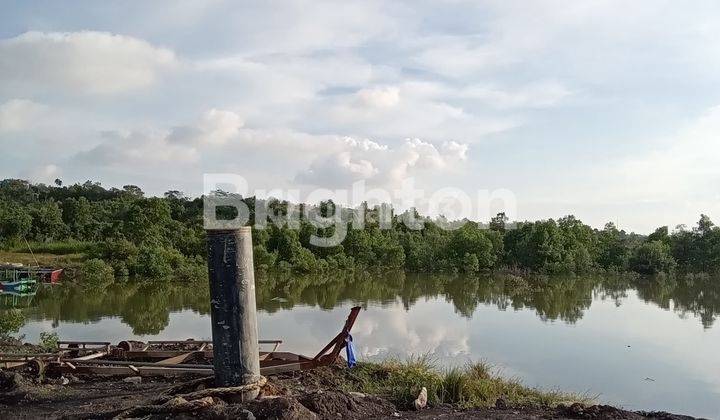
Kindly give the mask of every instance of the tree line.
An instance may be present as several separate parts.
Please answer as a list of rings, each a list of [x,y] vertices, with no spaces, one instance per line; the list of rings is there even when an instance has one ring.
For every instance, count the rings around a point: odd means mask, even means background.
[[[413,272],[475,272],[497,270],[551,274],[579,274],[602,271],[648,274],[684,272],[715,274],[720,266],[720,229],[704,214],[694,227],[677,226],[672,231],[665,225],[649,235],[629,233],[608,222],[603,229],[592,228],[573,216],[545,220],[517,222],[511,227],[502,213],[486,223],[468,221],[456,229],[446,230],[442,221],[425,219],[424,229],[412,230],[402,222],[403,214],[393,215],[389,229],[380,228],[378,208],[364,209],[367,221],[362,229],[349,229],[341,244],[331,247],[317,247],[310,244],[311,235],[332,234],[332,227],[319,229],[302,217],[297,228],[269,223],[266,228],[253,230],[255,264],[257,269],[311,273],[331,270],[382,269],[402,269]],[[147,197],[139,187],[131,185],[120,188],[106,188],[96,181],[64,186],[59,179],[54,185],[35,184],[15,179],[0,180],[0,248],[7,250],[22,250],[26,240],[38,252],[83,254],[88,260],[96,260],[88,266],[96,272],[108,271],[114,275],[197,278],[204,276],[205,240],[202,197],[191,198],[178,191],[168,191],[161,197]],[[293,206],[289,202],[270,200],[262,202],[271,214],[284,215]],[[243,198],[251,210],[251,224],[257,203],[254,197]],[[319,206],[325,211],[335,204],[328,202]],[[98,266],[97,259],[112,268]]]

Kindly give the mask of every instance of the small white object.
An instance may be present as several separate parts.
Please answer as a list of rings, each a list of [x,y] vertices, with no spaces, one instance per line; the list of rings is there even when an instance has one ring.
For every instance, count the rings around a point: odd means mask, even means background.
[[[427,403],[427,391],[426,387],[422,387],[421,391],[418,397],[414,402],[414,405],[416,410],[420,410],[426,407]]]
[[[129,383],[133,383],[138,384],[142,382],[142,377],[138,376],[131,376],[123,379],[124,382]]]

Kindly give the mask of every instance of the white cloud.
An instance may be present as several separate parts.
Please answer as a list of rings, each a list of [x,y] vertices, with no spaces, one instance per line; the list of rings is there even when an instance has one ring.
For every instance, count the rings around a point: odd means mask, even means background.
[[[360,149],[364,151],[381,151],[389,149],[387,145],[381,145],[378,143],[368,139],[356,139],[351,137],[347,137],[342,140],[351,147]]]
[[[231,111],[214,109],[205,112],[196,124],[189,126],[182,126],[174,128],[167,137],[170,143],[182,144],[194,146],[211,145],[221,145],[239,134],[239,130],[244,123],[241,117],[236,113]]]
[[[213,108],[205,112],[195,123],[176,127],[166,130],[158,128],[135,130],[115,130],[103,132],[101,143],[88,150],[78,153],[73,159],[94,165],[148,165],[170,162],[178,168],[199,162],[201,149],[208,147],[222,148],[230,139],[236,139],[240,144],[244,141],[240,134],[240,130],[243,124],[242,118],[235,112]]]
[[[0,105],[0,132],[22,131],[27,129],[34,125],[43,115],[47,109],[47,106],[25,99],[12,99]]]
[[[517,88],[511,90],[503,89],[488,85],[475,85],[461,91],[457,96],[480,100],[493,107],[501,109],[520,108],[543,108],[555,105],[572,94],[572,92],[562,84],[555,81],[547,81],[528,85]]]
[[[297,182],[321,186],[325,188],[332,187],[347,187],[356,181],[369,179],[376,175],[380,171],[369,160],[354,158],[349,150],[328,156],[324,156],[312,162],[308,169],[298,174],[296,178]]]
[[[457,99],[461,99],[461,90],[448,87],[438,82],[427,82],[410,81],[391,88],[368,88],[347,96],[335,97],[317,103],[310,111],[310,117],[314,119],[322,119],[324,124],[339,127],[348,133],[355,133],[376,138],[394,138],[421,137],[437,142],[441,142],[449,138],[458,139],[464,142],[477,142],[485,135],[508,130],[518,124],[513,116],[502,116],[482,114],[478,115],[457,103]]]
[[[398,104],[400,100],[400,95],[398,87],[388,86],[386,87],[379,87],[362,89],[357,92],[357,96],[362,105],[378,108],[383,108],[392,107]]]
[[[247,3],[241,9],[221,0],[168,13],[162,5],[94,6],[87,10],[52,15],[49,11],[6,7],[15,28],[29,28],[30,32],[0,40],[0,134],[2,169],[12,176],[39,163],[55,164],[63,169],[63,176],[144,185],[158,193],[170,186],[198,191],[194,183],[204,170],[237,172],[269,187],[293,187],[299,179],[324,183],[366,179],[369,183],[392,184],[406,176],[417,176],[423,188],[451,185],[470,190],[487,187],[512,189],[534,218],[574,213],[586,202],[599,226],[611,217],[643,213],[629,209],[639,203],[663,203],[670,219],[681,219],[680,205],[695,213],[719,203],[713,161],[716,126],[707,125],[702,135],[676,129],[710,104],[720,103],[716,87],[720,79],[720,49],[714,39],[720,18],[720,7],[711,3],[684,8],[666,0],[648,7],[648,2],[567,2],[552,0],[519,4],[503,1],[420,3],[349,0],[340,7],[327,2],[291,0],[281,8],[266,2]],[[98,27],[106,31],[40,32],[36,29]],[[670,137],[685,146],[669,146]],[[128,16],[141,16],[128,27]]]
[[[18,84],[26,91],[33,91],[39,88],[55,89],[68,92],[77,92],[95,94],[111,94],[150,86],[158,80],[162,72],[176,65],[177,61],[173,52],[168,49],[156,47],[143,40],[132,37],[102,32],[85,31],[79,32],[37,32],[31,31],[8,39],[0,40],[0,79],[6,84],[12,83]]]
[[[300,171],[295,179],[299,182],[322,187],[349,187],[352,182],[360,180],[368,181],[372,186],[393,188],[399,186],[401,182],[409,176],[427,172],[436,175],[445,170],[452,164],[465,160],[468,146],[452,141],[446,142],[438,149],[434,144],[418,139],[406,139],[401,146],[394,148],[367,140],[360,141],[346,138],[338,144],[343,150],[324,154],[314,160],[307,169]]]
[[[654,144],[663,145],[641,156],[633,156],[619,162],[615,167],[626,183],[625,194],[631,194],[642,200],[672,200],[680,196],[690,197],[695,194],[705,195],[717,190],[717,186],[720,182],[720,167],[717,162],[720,155],[720,105],[709,109],[695,121],[675,135],[669,141],[657,140]]]
[[[19,176],[23,179],[29,179],[35,182],[40,182],[48,184],[52,183],[56,179],[61,176],[62,171],[61,168],[54,164],[44,164],[46,165],[41,165],[30,168],[21,172]]]
[[[441,37],[428,40],[429,45],[423,48],[414,59],[415,63],[426,69],[448,77],[459,78],[466,77],[483,70],[488,70],[514,62],[518,59],[509,56],[508,52],[492,44],[478,45],[471,45],[467,39],[456,37]]]
[[[78,153],[74,158],[74,162],[81,162],[87,165],[96,166],[112,166],[132,168],[137,167],[146,167],[161,163],[171,163],[179,167],[197,161],[199,156],[196,147],[175,144],[169,141],[169,133],[155,130],[136,130],[134,131],[107,131],[101,134],[102,142],[89,150]]]
[[[604,160],[599,165],[588,165],[585,160],[567,163],[564,171],[545,185],[534,186],[532,190],[522,194],[525,198],[525,205],[536,211],[543,209],[543,217],[556,217],[563,214],[576,214],[586,222],[598,227],[609,221],[617,222],[620,227],[640,233],[649,233],[659,226],[675,226],[679,224],[694,224],[702,213],[707,214],[713,219],[720,219],[720,194],[717,187],[720,183],[720,167],[716,164],[720,153],[720,105],[707,110],[675,133],[663,138],[648,139],[641,152]],[[575,187],[579,181],[584,188]]]
[[[469,147],[467,144],[463,144],[453,141],[443,142],[442,149],[445,155],[457,160],[467,160],[467,152]]]

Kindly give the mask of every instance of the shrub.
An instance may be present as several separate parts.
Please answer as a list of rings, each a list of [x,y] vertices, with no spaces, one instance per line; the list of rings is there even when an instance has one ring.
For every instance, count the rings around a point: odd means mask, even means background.
[[[174,270],[177,270],[184,261],[184,257],[177,250],[156,246],[143,246],[139,249],[139,253],[135,264],[131,267],[131,272],[140,276],[151,278],[167,277],[174,274]]]
[[[277,253],[268,251],[265,246],[261,245],[256,245],[253,247],[254,261],[254,265],[256,269],[264,271],[268,270],[274,267],[277,259]]]
[[[8,309],[6,310],[0,311],[0,338],[6,338],[13,334],[18,332],[23,325],[25,321],[25,317],[23,313],[18,309]]]
[[[58,349],[58,344],[59,338],[57,332],[41,332],[39,336],[40,341],[39,344],[44,350],[49,351],[54,351]]]
[[[652,241],[644,243],[635,249],[630,259],[629,265],[632,270],[642,274],[656,274],[662,272],[668,273],[674,270],[676,263],[670,252],[670,246],[662,241]]]
[[[107,285],[113,282],[114,278],[114,271],[112,267],[101,259],[93,258],[84,262],[80,268],[80,274],[83,284],[90,286],[94,286],[98,287]]]
[[[198,256],[190,258],[185,258],[173,274],[174,277],[182,281],[206,281],[208,277],[208,272],[207,265],[201,257]]]

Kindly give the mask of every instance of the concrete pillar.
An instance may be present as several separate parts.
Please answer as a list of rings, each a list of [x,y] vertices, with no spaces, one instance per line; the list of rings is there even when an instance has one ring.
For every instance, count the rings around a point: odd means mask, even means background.
[[[260,372],[253,259],[252,237],[250,226],[232,230],[207,230],[208,266],[209,274],[215,381],[217,387],[230,387],[256,382],[260,377]],[[243,394],[243,400],[254,399],[258,393],[258,389]]]

